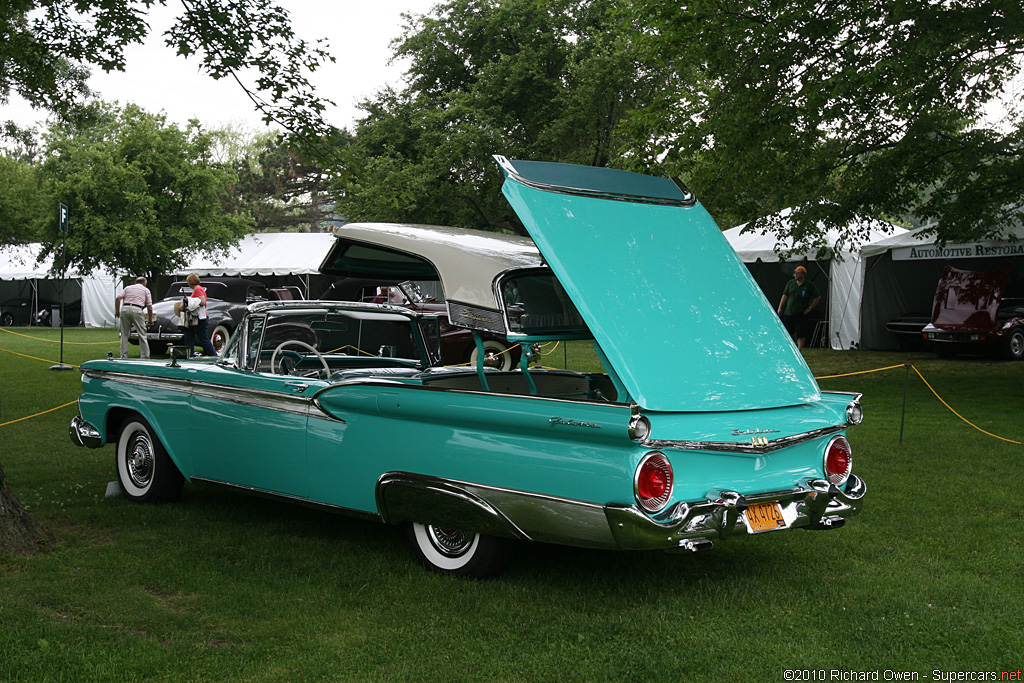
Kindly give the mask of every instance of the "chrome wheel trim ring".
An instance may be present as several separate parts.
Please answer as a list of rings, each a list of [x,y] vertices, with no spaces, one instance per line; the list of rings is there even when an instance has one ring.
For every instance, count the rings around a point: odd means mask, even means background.
[[[455,529],[446,529],[432,525],[426,525],[427,536],[431,544],[438,552],[447,557],[455,558],[466,554],[472,547],[476,538],[474,534]]]
[[[1010,352],[1015,357],[1019,357],[1024,354],[1024,332],[1016,331],[1010,336]]]
[[[139,489],[144,490],[148,488],[152,482],[155,462],[153,443],[148,433],[140,430],[135,432],[130,438],[128,446],[125,450],[124,458],[125,470],[130,482]]]

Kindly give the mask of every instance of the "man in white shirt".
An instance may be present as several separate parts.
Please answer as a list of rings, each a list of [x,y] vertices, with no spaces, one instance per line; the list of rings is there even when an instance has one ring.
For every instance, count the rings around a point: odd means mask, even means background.
[[[142,359],[150,358],[150,349],[146,334],[148,323],[153,317],[152,297],[150,291],[146,286],[147,282],[146,278],[141,276],[136,279],[136,283],[125,287],[115,300],[115,318],[119,318],[120,342],[120,358],[127,358],[130,332],[133,324],[138,332]],[[147,315],[142,314],[145,308]]]

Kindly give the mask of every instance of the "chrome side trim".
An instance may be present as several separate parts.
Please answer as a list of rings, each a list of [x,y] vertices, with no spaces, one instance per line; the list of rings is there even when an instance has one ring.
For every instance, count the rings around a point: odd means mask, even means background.
[[[242,491],[246,493],[272,499],[280,500],[313,508],[378,522],[383,522],[382,518],[378,514],[362,510],[313,501],[309,499],[252,487],[217,480],[198,477],[192,477],[189,481],[193,483],[220,486]]]
[[[193,395],[199,397],[230,402],[237,404],[299,415],[308,415],[312,417],[330,417],[325,414],[319,415],[311,415],[311,407],[322,414],[320,406],[314,406],[308,398],[297,395],[279,394],[275,392],[261,392],[256,390],[222,386],[199,382],[193,382]]]
[[[747,443],[699,441],[647,440],[639,442],[644,447],[655,449],[692,450],[762,455],[807,441],[813,440],[839,432],[846,429],[848,425],[843,424],[770,440],[765,443]]]
[[[255,389],[231,387],[182,378],[154,377],[123,372],[88,369],[81,372],[91,378],[153,389],[174,391],[191,394],[199,397],[225,401],[247,406],[306,416],[312,418],[338,422],[345,422],[329,414],[309,397],[264,391]]]
[[[191,393],[191,382],[184,378],[155,377],[119,371],[98,370],[90,368],[82,370],[82,374],[89,378],[115,382],[148,388]]]

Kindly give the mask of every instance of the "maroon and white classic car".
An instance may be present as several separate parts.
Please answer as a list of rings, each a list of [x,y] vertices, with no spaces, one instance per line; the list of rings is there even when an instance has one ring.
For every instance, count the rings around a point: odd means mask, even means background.
[[[1010,280],[1012,267],[1008,265],[1000,269],[980,271],[962,270],[947,265],[938,283],[930,323],[924,327],[922,334],[933,350],[941,357],[952,357],[959,353],[988,353],[1014,360],[1024,359],[1024,297],[1011,295]]]

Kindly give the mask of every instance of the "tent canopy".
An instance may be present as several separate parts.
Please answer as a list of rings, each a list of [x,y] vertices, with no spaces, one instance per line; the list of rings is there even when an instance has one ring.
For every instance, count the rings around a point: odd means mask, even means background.
[[[314,275],[319,273],[319,267],[335,240],[334,233],[259,233],[246,236],[223,257],[194,259],[187,267],[174,271],[171,275],[185,275],[192,273],[202,276],[237,276],[242,277],[298,275]]]
[[[787,252],[791,251],[793,244],[791,240],[780,245],[775,235],[756,231],[744,232],[749,224],[744,224],[724,231],[724,235],[744,262],[749,263],[759,260],[763,262],[779,262],[780,258],[776,250]],[[906,229],[878,220],[859,219],[850,224],[849,229],[860,235],[868,235],[858,243],[862,253],[867,246],[883,240],[895,238],[907,233]],[[835,229],[825,229],[824,225],[819,224],[819,229],[824,231],[826,243],[832,246],[839,242],[839,232]],[[815,260],[816,254],[812,252],[796,252],[789,255],[789,260],[799,260],[804,258]],[[777,214],[781,217],[784,226],[789,227],[792,209],[786,209]],[[853,252],[847,248],[843,253],[843,257]]]

